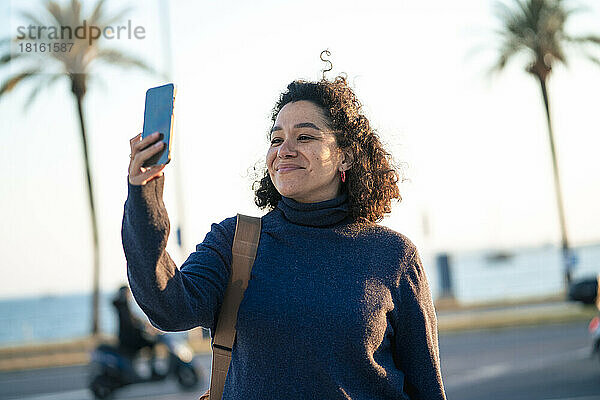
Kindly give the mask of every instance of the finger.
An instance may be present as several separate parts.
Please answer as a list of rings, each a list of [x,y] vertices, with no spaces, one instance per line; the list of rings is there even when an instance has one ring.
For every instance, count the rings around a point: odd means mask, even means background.
[[[140,141],[141,135],[141,133],[139,133],[139,134],[130,139],[130,147],[133,152],[134,146],[134,144]]]
[[[139,144],[140,147],[143,147],[153,143],[154,142],[160,137],[160,133],[159,132],[155,132],[151,134],[142,139]]]
[[[148,136],[137,142],[134,142],[132,146],[132,154],[139,151],[146,149],[147,147],[151,145],[155,142],[160,138],[160,132],[156,132]]]
[[[156,166],[138,169],[135,173],[130,173],[129,178],[130,182],[134,185],[142,185],[149,181],[152,176],[161,170],[161,165],[156,165]]]
[[[157,142],[149,146],[143,150],[138,152],[136,155],[141,161],[142,165],[144,161],[145,161],[153,155],[161,151],[164,147],[164,142],[160,141]]]
[[[139,180],[141,185],[145,185],[148,182],[156,177],[161,176],[163,175],[162,171],[165,167],[167,165],[162,164],[161,165],[157,165],[150,168],[145,172],[138,176],[136,180]]]
[[[164,146],[164,142],[158,142],[153,145],[142,151],[138,152],[132,157],[132,161],[130,164],[131,168],[130,171],[135,175],[139,173],[139,171],[143,172],[145,171],[142,167],[145,161],[154,155],[162,150]]]
[[[161,133],[157,132],[152,133],[152,134],[140,139],[141,133],[137,136],[139,140],[133,140],[133,139],[130,141],[131,145],[131,151],[134,152],[141,150],[142,150],[153,143],[154,142],[159,138],[161,137]]]

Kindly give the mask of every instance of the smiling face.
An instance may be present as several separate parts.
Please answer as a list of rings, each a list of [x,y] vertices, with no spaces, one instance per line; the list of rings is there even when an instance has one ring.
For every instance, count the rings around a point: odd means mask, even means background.
[[[338,147],[334,136],[329,127],[329,122],[320,107],[309,101],[303,100],[286,104],[279,112],[271,132],[271,144],[266,157],[266,163],[271,180],[280,194],[302,203],[325,201],[336,197],[339,193],[341,183],[340,172],[348,169],[350,165],[351,155]]]

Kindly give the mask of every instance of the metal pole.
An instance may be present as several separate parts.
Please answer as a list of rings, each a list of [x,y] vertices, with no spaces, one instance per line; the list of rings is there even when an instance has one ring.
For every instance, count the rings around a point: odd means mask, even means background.
[[[183,199],[183,195],[181,173],[181,169],[180,144],[179,135],[175,132],[173,139],[173,151],[174,156],[173,171],[174,176],[176,205],[178,212],[178,218],[176,232],[178,245],[179,245],[181,259],[185,260],[187,252],[187,246],[185,240],[185,231],[184,227],[185,219],[185,207]],[[173,73],[172,60],[171,35],[170,12],[168,0],[159,0],[159,12],[161,17],[160,24],[163,29],[162,40],[162,44],[164,57],[164,73],[168,80],[172,80]]]

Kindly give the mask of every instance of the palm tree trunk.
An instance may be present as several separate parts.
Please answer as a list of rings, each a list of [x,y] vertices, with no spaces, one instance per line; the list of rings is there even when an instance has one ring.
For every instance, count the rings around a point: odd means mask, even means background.
[[[568,288],[571,282],[571,261],[565,220],[561,186],[560,184],[558,164],[556,154],[549,105],[549,101],[546,82],[546,78],[538,77],[541,87],[545,108],[547,120],[549,140],[550,143],[553,169],[556,199],[558,208],[559,218],[561,233],[561,242],[566,289],[566,293],[568,293]]]
[[[87,182],[91,215],[92,222],[94,255],[93,280],[92,313],[92,335],[97,335],[99,332],[99,256],[98,233],[95,210],[92,182],[90,171],[91,171],[89,161],[87,141],[83,109],[82,105],[84,94],[75,94],[77,102],[80,125],[84,155],[86,167]]]

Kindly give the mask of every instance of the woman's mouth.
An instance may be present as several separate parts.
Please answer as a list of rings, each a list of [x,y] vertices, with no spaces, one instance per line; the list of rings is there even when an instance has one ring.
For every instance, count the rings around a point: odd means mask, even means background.
[[[283,173],[292,171],[300,169],[305,169],[299,165],[283,163],[281,165],[277,166],[276,171],[280,173]]]
[[[279,168],[278,172],[282,173],[285,172],[297,170],[302,168],[298,167],[281,167],[283,168]]]

